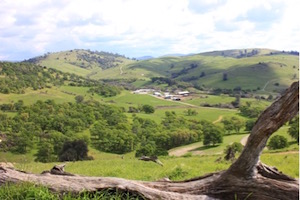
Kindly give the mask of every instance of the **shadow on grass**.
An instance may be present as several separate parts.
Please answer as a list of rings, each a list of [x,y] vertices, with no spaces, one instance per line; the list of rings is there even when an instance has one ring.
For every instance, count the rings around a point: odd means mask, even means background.
[[[202,146],[198,148],[196,148],[190,151],[201,151],[214,148],[218,147],[220,145],[211,145],[207,146]]]
[[[290,141],[288,142],[289,146],[290,146],[294,144],[298,144],[298,142],[296,141]]]

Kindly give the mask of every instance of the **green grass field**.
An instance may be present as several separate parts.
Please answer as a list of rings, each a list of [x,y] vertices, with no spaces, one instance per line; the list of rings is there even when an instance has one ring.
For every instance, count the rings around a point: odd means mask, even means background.
[[[190,178],[212,172],[227,169],[230,164],[229,162],[216,163],[215,160],[223,156],[223,150],[229,144],[235,141],[240,141],[246,134],[232,135],[224,137],[224,143],[218,146],[210,148],[204,148],[200,141],[197,151],[201,151],[203,155],[197,155],[181,157],[176,157],[168,156],[159,158],[165,165],[162,167],[154,163],[140,161],[134,157],[134,152],[125,155],[123,160],[120,155],[100,152],[91,148],[89,153],[96,160],[90,161],[71,162],[67,164],[66,170],[73,173],[91,176],[106,176],[121,177],[130,179],[147,180],[157,180],[164,177],[171,177],[172,180],[181,180]],[[155,113],[149,114],[137,113],[137,116],[152,119],[159,123],[162,119],[166,111],[175,111],[178,116],[183,116],[189,119],[204,119],[213,122],[220,123],[220,117],[224,117],[239,116],[237,110],[231,109],[204,108],[202,107],[191,107],[180,102],[162,100],[149,95],[144,95],[132,94],[128,91],[124,91],[116,97],[106,98],[100,96],[87,93],[88,87],[81,87],[61,86],[36,91],[32,90],[27,90],[25,94],[18,94],[0,95],[0,103],[4,103],[15,102],[22,99],[28,105],[33,103],[38,100],[54,99],[57,103],[70,102],[75,102],[74,96],[78,95],[82,95],[87,99],[93,98],[98,101],[126,108],[143,104],[150,104],[156,108]],[[276,133],[287,137],[291,145],[290,147],[282,150],[280,152],[276,151],[265,150],[261,157],[262,161],[270,165],[274,165],[280,170],[294,177],[298,177],[299,173],[299,155],[294,151],[298,151],[298,146],[287,133],[287,127],[283,127]],[[51,168],[55,163],[48,163],[46,164],[34,162],[35,149],[27,155],[14,154],[9,152],[0,152],[0,162],[13,162],[18,169],[38,173]],[[224,101],[228,102],[233,99],[230,97],[208,95],[208,99],[215,103]],[[199,105],[198,101],[204,100],[203,99],[194,97],[184,102],[195,105]],[[189,108],[195,109],[198,113],[196,116],[186,116],[185,111]],[[131,118],[132,114],[127,113],[127,117]],[[292,151],[286,153],[284,151]]]
[[[208,155],[184,157],[160,157],[159,159],[164,165],[163,167],[152,162],[147,162],[141,161],[134,157],[133,153],[126,154],[123,160],[120,155],[111,154],[99,152],[95,150],[90,150],[90,154],[94,156],[95,160],[89,161],[68,162],[65,170],[72,173],[90,176],[120,177],[128,179],[145,180],[149,181],[158,180],[165,177],[168,177],[172,180],[182,180],[199,176],[209,173],[224,170],[230,166],[230,162],[225,161],[219,162],[215,162],[219,157],[223,157],[225,155]],[[295,153],[291,154],[275,153],[264,153],[261,157],[262,161],[268,165],[275,166],[281,171],[291,176],[295,177],[299,177],[299,155]],[[19,169],[35,173],[41,173],[42,171],[51,169],[56,163],[37,163],[25,157],[20,160],[16,157],[11,155],[5,155],[1,154],[1,162],[4,161],[3,156],[8,156],[13,157],[9,160]]]

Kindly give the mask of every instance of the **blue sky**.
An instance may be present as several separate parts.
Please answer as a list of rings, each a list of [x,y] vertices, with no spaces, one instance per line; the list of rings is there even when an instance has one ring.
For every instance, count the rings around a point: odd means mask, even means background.
[[[244,48],[268,48],[280,50],[299,50],[300,40],[300,25],[299,20],[300,0],[294,0],[37,0],[0,0],[0,60],[23,60],[49,52],[54,52],[78,48],[119,53],[131,57],[138,57],[147,55],[158,56],[167,54],[180,53],[184,54],[218,50]]]

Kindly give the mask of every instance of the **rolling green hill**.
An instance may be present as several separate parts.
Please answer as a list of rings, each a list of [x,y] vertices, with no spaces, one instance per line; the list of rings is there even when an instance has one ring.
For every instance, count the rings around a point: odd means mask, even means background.
[[[77,75],[86,76],[86,77],[93,76],[99,73],[101,74],[101,71],[110,68],[114,68],[119,69],[120,74],[120,67],[125,64],[132,63],[133,61],[129,59],[122,55],[104,52],[93,51],[87,50],[76,49],[72,50],[52,53],[48,53],[43,56],[41,56],[27,60],[27,61],[44,66],[57,69],[63,72],[73,73]]]
[[[212,53],[207,53],[184,57],[167,57],[143,61],[132,64],[122,71],[126,72],[127,71],[131,72],[136,71],[145,70],[144,76],[149,78],[156,76],[166,77],[174,80],[187,82],[191,83],[195,86],[209,88],[233,89],[237,87],[242,87],[243,89],[260,90],[271,92],[280,90],[287,87],[293,82],[298,79],[298,61],[299,57],[298,56],[285,53],[259,54],[248,57],[245,56],[240,58],[217,55],[223,53],[217,52],[210,52]],[[236,55],[231,50],[229,54]]]
[[[163,57],[139,61],[130,60],[121,55],[102,52],[95,52],[87,50],[73,50],[55,53],[51,53],[29,60],[38,64],[60,70],[64,72],[74,73],[80,75],[93,79],[137,79],[137,84],[133,83],[136,87],[154,86],[150,78],[157,77],[162,77],[181,82],[186,82],[198,88],[213,89],[219,88],[222,89],[233,89],[238,87],[247,90],[259,90],[262,92],[279,92],[298,79],[299,57],[298,52],[286,52],[268,49],[238,49],[234,50],[214,51],[187,56],[175,57]]]

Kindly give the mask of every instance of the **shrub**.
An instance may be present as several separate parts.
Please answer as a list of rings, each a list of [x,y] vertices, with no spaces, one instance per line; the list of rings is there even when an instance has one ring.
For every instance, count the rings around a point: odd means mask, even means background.
[[[289,135],[293,138],[297,140],[295,141],[297,141],[299,145],[299,117],[295,117],[289,124],[290,126],[288,130]]]
[[[170,180],[176,180],[185,178],[188,174],[188,171],[183,170],[181,167],[182,166],[177,166],[174,170],[169,173],[168,176]]]
[[[62,150],[59,155],[59,160],[62,161],[72,161],[85,160],[92,159],[87,155],[88,151],[88,148],[86,143],[82,140],[75,140],[73,141],[66,141],[63,146]]]
[[[284,136],[278,135],[274,136],[270,139],[269,145],[268,143],[268,148],[273,149],[279,149],[283,148],[288,147],[288,143],[287,139]]]
[[[212,144],[213,146],[217,144],[218,143],[222,143],[223,141],[223,137],[222,132],[218,127],[211,125],[213,126],[205,127],[205,128],[203,132],[204,136],[203,141],[203,143],[206,147],[206,145],[210,145]]]
[[[155,111],[154,107],[150,105],[144,105],[143,104],[142,109],[146,114],[154,113]]]
[[[243,147],[243,145],[241,143],[235,142],[232,144],[227,146],[225,150],[224,149],[225,157],[224,156],[225,160],[227,160],[234,159],[235,157],[235,153],[240,152],[242,151]]]
[[[154,156],[156,151],[156,147],[155,143],[150,141],[148,144],[142,145],[141,146],[136,152],[135,156],[137,157],[144,156]]]

